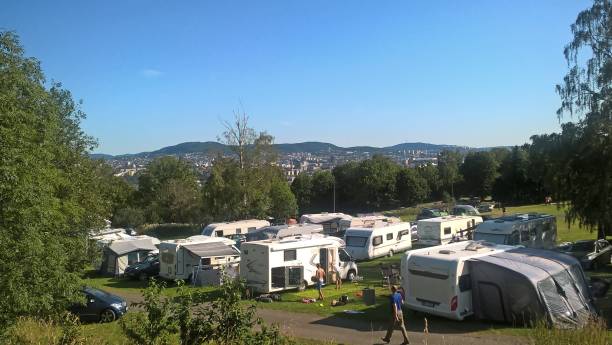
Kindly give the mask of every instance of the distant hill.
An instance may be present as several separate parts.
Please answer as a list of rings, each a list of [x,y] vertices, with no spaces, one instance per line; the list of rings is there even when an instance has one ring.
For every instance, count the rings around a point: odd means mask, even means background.
[[[426,143],[404,143],[381,148],[369,146],[341,147],[330,143],[318,142],[301,142],[303,143],[279,144],[275,144],[274,147],[279,153],[284,154],[302,152],[313,153],[328,152],[332,153],[355,152],[388,153],[406,150],[416,150],[439,151],[446,149],[453,149],[464,150],[469,148],[451,145],[441,145]],[[132,154],[126,154],[114,156],[100,153],[91,154],[91,158],[102,159],[125,158],[136,157],[151,158],[166,155],[183,155],[193,153],[206,153],[210,154],[230,152],[230,148],[226,145],[216,142],[209,141],[205,142],[186,142],[171,146],[165,147],[155,151]]]

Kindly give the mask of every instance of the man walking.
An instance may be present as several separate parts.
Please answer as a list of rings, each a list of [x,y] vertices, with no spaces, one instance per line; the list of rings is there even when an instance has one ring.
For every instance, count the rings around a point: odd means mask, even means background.
[[[392,293],[390,297],[391,309],[392,313],[388,329],[387,330],[386,336],[382,339],[385,343],[389,343],[395,327],[398,324],[400,328],[404,339],[403,345],[409,344],[407,332],[405,327],[403,318],[402,307],[403,302],[402,295],[398,291],[397,287],[394,284],[391,288]]]
[[[324,296],[322,290],[323,285],[325,280],[325,271],[321,268],[320,264],[316,263],[317,270],[315,275],[316,281],[316,287],[318,291],[319,296],[318,299],[322,301],[323,299],[324,301]]]

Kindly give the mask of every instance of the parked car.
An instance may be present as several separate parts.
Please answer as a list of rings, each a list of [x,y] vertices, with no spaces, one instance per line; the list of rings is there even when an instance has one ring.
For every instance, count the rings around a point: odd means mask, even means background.
[[[452,215],[459,216],[480,216],[480,214],[476,208],[470,205],[457,205],[455,206],[454,206],[451,212]]]
[[[580,261],[583,268],[588,269],[596,270],[609,264],[610,264],[612,255],[612,247],[608,241],[603,239],[598,240],[582,240],[574,242],[567,242],[560,245],[555,249],[557,250],[575,257]]]
[[[82,292],[85,296],[85,302],[73,305],[70,309],[71,312],[79,317],[83,321],[112,322],[124,315],[128,309],[127,302],[120,297],[101,290],[89,287],[85,287]]]
[[[154,255],[149,255],[142,261],[127,267],[124,272],[124,275],[128,277],[137,279],[142,281],[146,281],[150,277],[158,276],[160,270],[159,255],[158,254]]]
[[[421,210],[421,211],[417,216],[417,220],[427,219],[440,217],[444,216],[448,216],[448,212],[445,211],[441,209],[433,208],[425,208]]]
[[[493,211],[495,206],[494,203],[482,203],[484,204],[480,204],[477,209],[478,209],[479,212],[491,212]]]

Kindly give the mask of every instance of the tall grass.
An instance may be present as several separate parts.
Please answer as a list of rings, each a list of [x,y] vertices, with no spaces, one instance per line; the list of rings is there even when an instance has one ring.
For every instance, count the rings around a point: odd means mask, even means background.
[[[548,327],[545,322],[538,322],[534,328],[530,331],[528,336],[530,345],[609,345],[611,344],[606,325],[603,320],[592,320],[582,328],[578,329],[569,330],[553,328]]]

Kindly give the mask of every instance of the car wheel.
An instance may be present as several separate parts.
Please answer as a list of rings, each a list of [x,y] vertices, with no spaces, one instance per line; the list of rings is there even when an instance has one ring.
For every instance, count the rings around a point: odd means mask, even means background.
[[[306,280],[302,281],[300,285],[298,287],[298,291],[304,291],[306,288],[308,284]]]
[[[389,257],[392,257],[394,255],[394,251],[392,250],[390,250],[388,254]]]
[[[146,273],[142,272],[138,275],[138,279],[141,281],[147,281],[147,279],[148,277]]]
[[[355,279],[356,275],[355,271],[354,270],[350,270],[347,274],[347,280],[351,282]]]
[[[107,323],[112,322],[116,319],[116,315],[114,311],[111,309],[105,309],[100,315],[100,322],[103,323]]]

